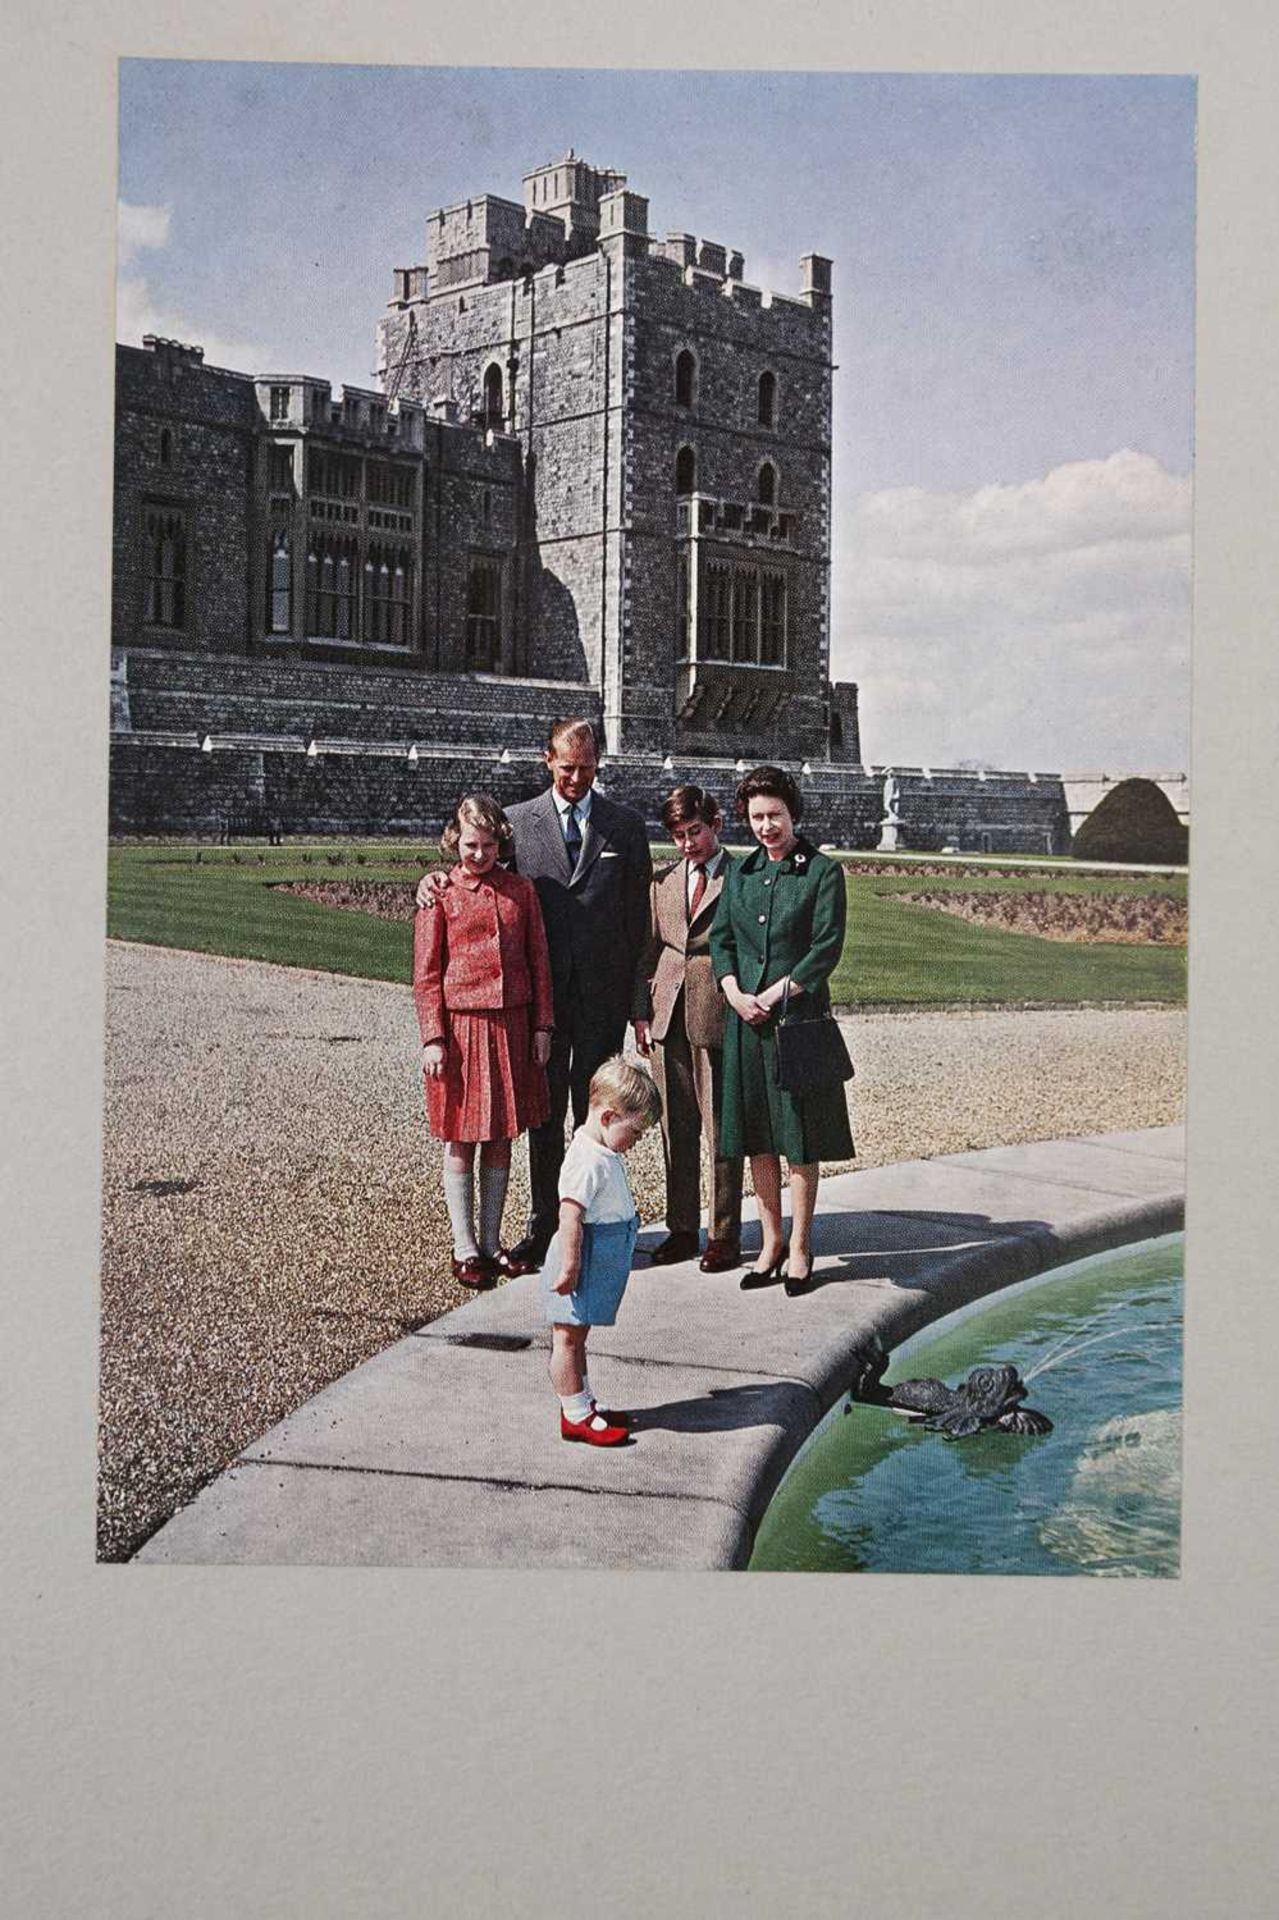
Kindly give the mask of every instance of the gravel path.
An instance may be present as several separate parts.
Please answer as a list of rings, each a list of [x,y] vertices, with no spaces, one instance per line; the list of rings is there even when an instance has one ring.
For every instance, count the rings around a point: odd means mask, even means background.
[[[450,1243],[439,1177],[439,1149],[427,1133],[417,1069],[417,1031],[409,988],[162,949],[109,943],[102,1296],[100,1557],[125,1559],[165,1518],[277,1419],[373,1352],[468,1297],[448,1276]],[[1050,1137],[1175,1123],[1183,1116],[1185,1012],[1163,1009],[874,1013],[844,1023],[857,1067],[851,1106],[861,1166]],[[643,1219],[660,1220],[664,1203],[660,1142],[651,1136],[629,1158]],[[526,1156],[516,1147],[506,1237],[518,1237],[527,1200]]]

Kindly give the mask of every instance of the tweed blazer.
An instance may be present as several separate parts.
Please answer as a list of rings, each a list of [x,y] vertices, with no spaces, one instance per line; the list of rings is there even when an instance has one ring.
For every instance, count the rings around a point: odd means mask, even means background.
[[[445,887],[431,891],[416,915],[414,934],[414,997],[423,1043],[444,1039],[447,1029],[446,1010],[471,1011],[531,1007],[531,1025],[549,1030],[553,1025],[552,990],[548,949],[536,893],[531,881],[495,866],[482,876],[468,875],[459,865],[450,870]]]
[[[634,1018],[651,1020],[653,1039],[663,1041],[682,992],[684,1023],[689,1045],[714,1048],[722,1047],[726,1004],[714,976],[710,951],[710,932],[732,858],[727,850],[715,876],[709,879],[695,918],[690,921],[688,910],[688,861],[681,859],[655,877],[650,892],[650,934],[637,981]]]
[[[579,860],[572,872],[551,787],[534,799],[509,806],[507,814],[514,836],[514,869],[534,883],[546,928],[558,1026],[567,1026],[570,1007],[604,1030],[630,1018],[636,971],[648,934],[648,903],[652,868],[645,822],[636,811],[593,790]]]

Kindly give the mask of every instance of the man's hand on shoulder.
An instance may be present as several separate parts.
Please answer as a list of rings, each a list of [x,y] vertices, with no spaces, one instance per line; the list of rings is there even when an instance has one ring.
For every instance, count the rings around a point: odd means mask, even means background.
[[[442,869],[432,869],[423,876],[419,883],[415,898],[416,908],[420,910],[434,907],[440,903],[448,884],[447,875]]]

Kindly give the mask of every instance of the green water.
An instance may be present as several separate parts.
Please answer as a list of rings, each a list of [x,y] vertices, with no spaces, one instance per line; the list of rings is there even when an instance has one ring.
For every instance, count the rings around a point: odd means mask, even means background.
[[[1055,1425],[1050,1435],[1021,1437],[990,1430],[951,1442],[884,1408],[855,1405],[846,1416],[836,1412],[797,1460],[764,1517],[750,1564],[753,1570],[1055,1574],[1167,1577],[1178,1573],[1180,1520],[1182,1236],[1178,1235],[1079,1264],[894,1352],[886,1382],[931,1374],[955,1386],[976,1364],[1010,1361],[1028,1382],[1027,1405],[1046,1413]]]

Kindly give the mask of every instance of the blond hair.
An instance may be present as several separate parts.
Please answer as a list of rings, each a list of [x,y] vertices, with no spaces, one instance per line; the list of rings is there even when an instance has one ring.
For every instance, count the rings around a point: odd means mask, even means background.
[[[642,1116],[646,1126],[654,1125],[661,1116],[662,1105],[660,1095],[651,1075],[619,1054],[605,1061],[597,1070],[590,1081],[589,1098],[591,1107],[606,1107],[621,1115]]]
[[[441,837],[440,846],[445,855],[451,857],[457,854],[461,832],[464,826],[470,826],[492,834],[498,843],[498,858],[504,860],[510,857],[514,842],[513,832],[504,811],[492,796],[483,792],[475,792],[462,796],[452,818],[446,826]]]

